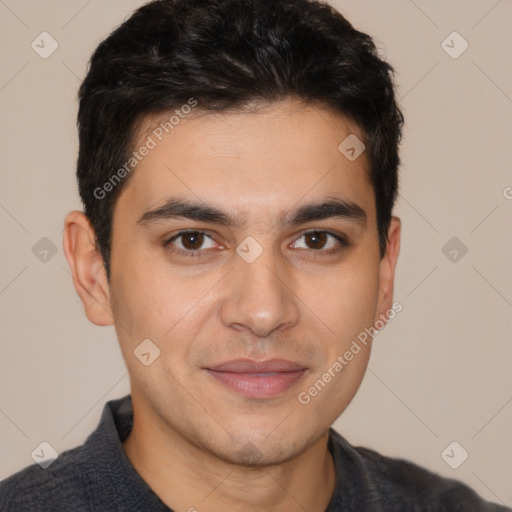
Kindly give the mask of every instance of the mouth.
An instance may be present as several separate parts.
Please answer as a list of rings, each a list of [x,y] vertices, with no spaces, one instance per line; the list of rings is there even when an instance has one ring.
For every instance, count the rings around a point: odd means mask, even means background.
[[[307,367],[286,360],[276,359],[260,362],[247,359],[240,359],[230,361],[211,367],[203,368],[207,373],[227,388],[246,397],[259,399],[275,397],[283,393],[297,383],[307,371]]]

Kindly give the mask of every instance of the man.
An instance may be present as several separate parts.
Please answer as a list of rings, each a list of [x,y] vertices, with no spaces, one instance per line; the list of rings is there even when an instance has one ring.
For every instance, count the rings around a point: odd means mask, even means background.
[[[400,246],[400,220],[391,214],[397,191],[398,150],[403,119],[394,97],[391,66],[380,59],[370,37],[355,29],[329,5],[305,0],[160,0],[142,7],[97,47],[80,92],[78,181],[85,212],[72,211],[65,219],[64,250],[87,317],[96,325],[114,325],[130,376],[131,396],[107,403],[99,426],[81,447],[65,452],[46,469],[31,466],[0,483],[0,506],[7,511],[322,511],[498,511],[507,509],[484,501],[461,482],[441,478],[409,462],[387,458],[366,448],[355,448],[329,427],[351,402],[363,378],[371,350],[371,337],[360,335],[381,327],[402,307],[393,300],[394,273]]]

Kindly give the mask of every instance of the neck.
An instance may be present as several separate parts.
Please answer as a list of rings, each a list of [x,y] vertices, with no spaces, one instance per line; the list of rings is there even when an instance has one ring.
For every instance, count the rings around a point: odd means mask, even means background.
[[[335,485],[335,471],[332,457],[327,447],[328,431],[297,456],[278,465],[249,467],[235,464],[223,460],[191,443],[177,432],[155,418],[148,420],[138,420],[149,416],[137,413],[134,417],[133,428],[123,446],[130,461],[139,474],[166,505],[174,510],[221,512],[226,510],[250,512],[297,511],[324,512],[329,504]]]

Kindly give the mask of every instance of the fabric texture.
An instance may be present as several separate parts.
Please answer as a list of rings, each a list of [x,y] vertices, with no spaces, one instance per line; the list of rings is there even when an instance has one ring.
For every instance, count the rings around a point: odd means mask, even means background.
[[[45,470],[35,463],[0,482],[0,512],[172,512],[137,473],[123,450],[122,443],[128,436],[133,424],[132,396],[128,395],[123,398],[110,401],[105,405],[99,425],[89,436],[83,445],[64,452]],[[512,509],[483,501],[472,489],[456,480],[443,478],[406,460],[385,457],[370,449],[353,446],[334,430],[330,429],[328,446],[333,456],[336,473],[336,487],[327,512],[481,512],[504,512]]]

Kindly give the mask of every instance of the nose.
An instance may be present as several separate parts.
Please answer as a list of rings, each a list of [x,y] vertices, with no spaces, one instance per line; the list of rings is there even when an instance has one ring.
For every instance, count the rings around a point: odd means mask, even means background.
[[[274,331],[287,328],[296,324],[299,319],[299,309],[297,305],[297,298],[294,293],[290,269],[286,270],[286,263],[275,255],[271,248],[266,247],[256,260],[249,263],[237,254],[235,258],[234,267],[230,273],[228,286],[221,310],[222,321],[224,325],[239,330],[249,329],[255,336],[262,337],[268,336]]]

